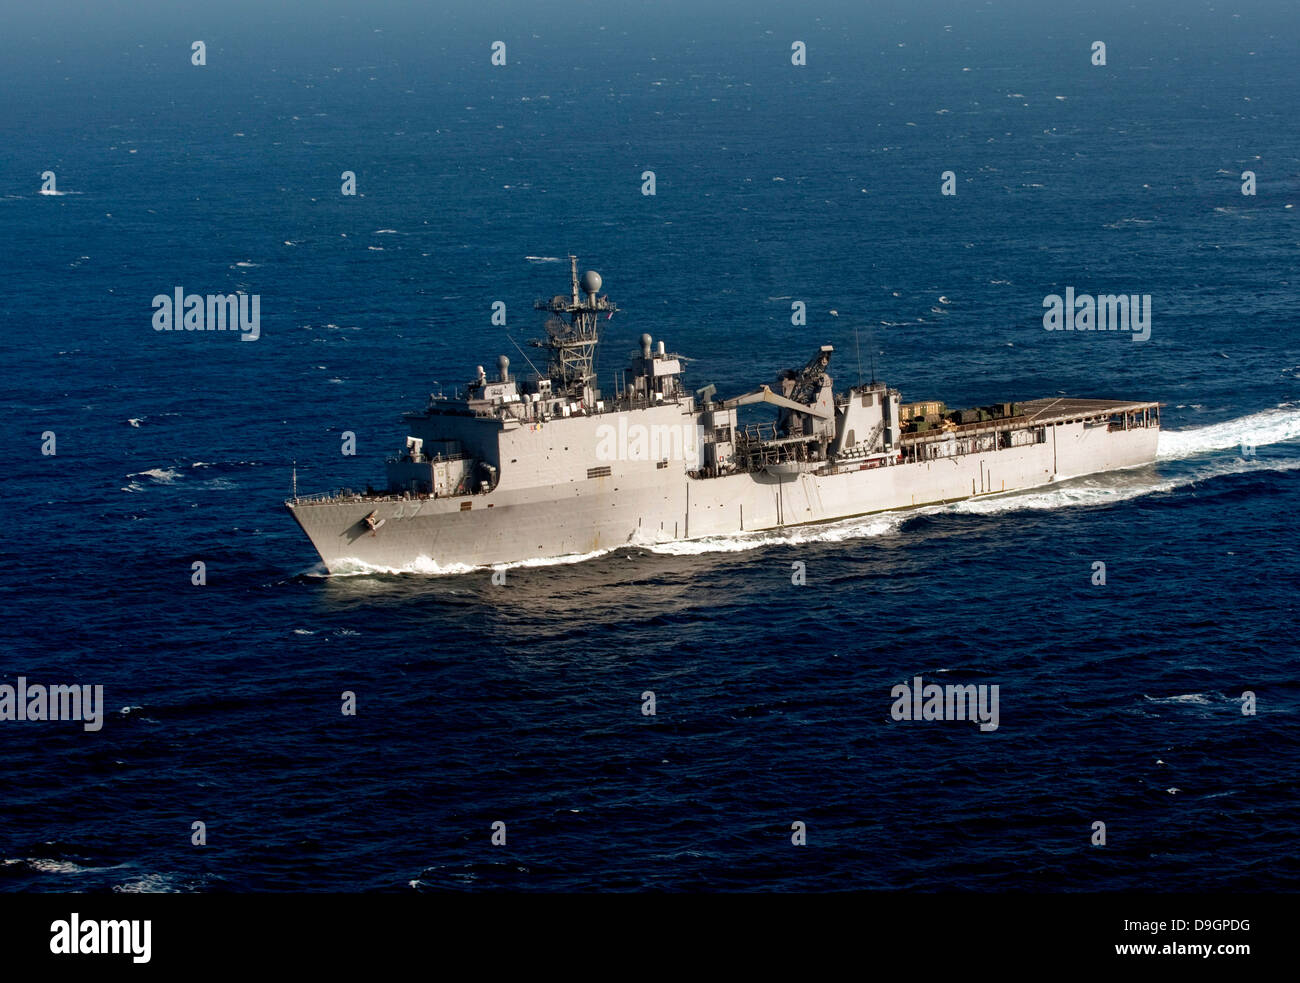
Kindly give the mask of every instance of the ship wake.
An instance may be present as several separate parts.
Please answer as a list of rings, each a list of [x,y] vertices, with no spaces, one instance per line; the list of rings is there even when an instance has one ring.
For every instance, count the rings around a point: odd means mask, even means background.
[[[1300,437],[1300,408],[1290,404],[1284,404],[1279,407],[1220,423],[1192,429],[1161,432],[1158,447],[1158,460],[1171,460],[1187,458],[1215,451],[1234,448],[1247,449],[1284,442]]]

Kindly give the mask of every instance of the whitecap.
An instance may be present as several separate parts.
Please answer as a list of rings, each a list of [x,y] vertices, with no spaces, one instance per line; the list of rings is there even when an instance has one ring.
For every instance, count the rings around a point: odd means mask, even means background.
[[[32,869],[44,873],[76,874],[88,869],[72,862],[42,858],[28,858],[25,862]]]
[[[173,468],[154,468],[140,472],[128,474],[127,477],[132,479],[146,477],[160,484],[173,484],[178,477],[180,477],[180,472]]]
[[[112,887],[112,892],[120,894],[144,894],[181,893],[182,889],[177,884],[176,880],[173,876],[159,873],[152,873]]]

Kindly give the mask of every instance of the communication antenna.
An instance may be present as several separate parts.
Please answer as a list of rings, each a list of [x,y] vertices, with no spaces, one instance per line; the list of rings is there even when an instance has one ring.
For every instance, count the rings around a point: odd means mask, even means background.
[[[293,464],[292,473],[292,498],[296,501],[298,497],[297,489],[296,470],[296,459],[291,463]]]
[[[515,339],[506,333],[507,338],[533,370],[539,379],[544,377],[528,357],[524,351],[515,340]]]
[[[862,370],[860,352],[860,347],[859,328],[855,323],[855,348],[857,356],[858,376],[858,384],[860,388],[862,384]]]
[[[871,370],[871,381],[873,385],[876,383],[875,358],[874,337],[874,329],[869,329],[870,362]]]

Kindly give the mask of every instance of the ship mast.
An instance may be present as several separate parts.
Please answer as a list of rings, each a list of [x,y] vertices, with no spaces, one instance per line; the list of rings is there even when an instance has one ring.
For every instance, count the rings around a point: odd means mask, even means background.
[[[615,304],[599,294],[603,279],[594,271],[586,271],[579,280],[576,256],[570,254],[571,272],[571,292],[569,296],[557,295],[548,301],[537,300],[534,309],[551,312],[545,326],[548,338],[544,341],[532,341],[533,346],[549,349],[549,374],[552,382],[569,396],[581,400],[590,407],[601,397],[596,386],[595,353],[599,340],[601,313],[607,318],[617,311]]]

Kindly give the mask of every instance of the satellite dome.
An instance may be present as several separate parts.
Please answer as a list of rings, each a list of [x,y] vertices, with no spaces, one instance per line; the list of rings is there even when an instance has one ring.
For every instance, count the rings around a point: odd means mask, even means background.
[[[603,282],[601,276],[596,272],[590,270],[583,274],[581,281],[581,286],[584,292],[590,296],[594,296],[601,288]]]

